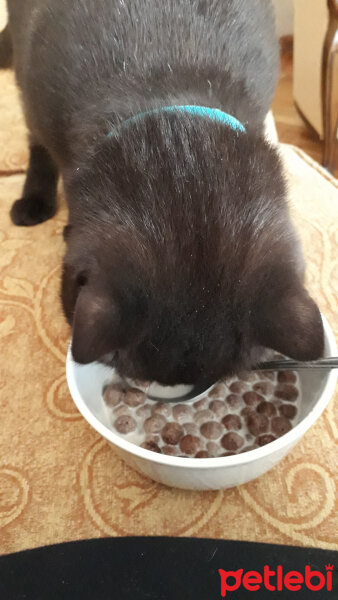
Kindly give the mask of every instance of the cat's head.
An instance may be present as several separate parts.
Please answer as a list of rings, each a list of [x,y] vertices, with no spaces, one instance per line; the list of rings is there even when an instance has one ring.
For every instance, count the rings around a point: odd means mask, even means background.
[[[65,313],[72,326],[72,349],[75,360],[82,363],[100,360],[114,363],[121,374],[135,379],[154,380],[164,384],[211,382],[249,367],[260,359],[264,346],[303,361],[318,358],[323,352],[323,329],[319,310],[303,286],[303,262],[298,241],[288,216],[281,166],[276,151],[254,133],[236,133],[227,127],[201,119],[171,115],[148,117],[130,126],[118,136],[103,140],[86,166],[65,186],[70,202],[70,225],[67,231],[67,252],[65,256],[62,295]]]

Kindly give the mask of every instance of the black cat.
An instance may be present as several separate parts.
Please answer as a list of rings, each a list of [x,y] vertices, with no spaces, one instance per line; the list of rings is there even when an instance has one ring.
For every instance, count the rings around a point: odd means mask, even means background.
[[[122,375],[170,384],[212,381],[250,366],[261,358],[265,346],[299,359],[316,359],[323,352],[323,328],[318,308],[303,287],[304,267],[298,240],[289,218],[279,154],[264,139],[264,120],[270,106],[278,73],[278,53],[272,8],[268,0],[76,0],[8,0],[9,29],[3,33],[0,46],[4,67],[12,56],[30,135],[30,163],[22,198],[13,205],[10,216],[17,225],[33,225],[52,217],[56,210],[56,187],[58,174],[62,175],[69,211],[69,223],[64,232],[67,244],[62,285],[62,303],[73,334],[73,356],[80,363],[98,360],[115,363]],[[241,125],[212,110],[207,116],[201,108],[164,110],[163,107],[191,106],[216,108],[236,118]]]

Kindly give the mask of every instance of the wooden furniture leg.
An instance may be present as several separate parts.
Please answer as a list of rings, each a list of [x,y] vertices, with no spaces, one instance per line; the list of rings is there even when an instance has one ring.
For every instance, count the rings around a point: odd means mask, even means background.
[[[324,148],[323,165],[332,173],[338,166],[338,98],[338,0],[328,0],[329,16],[329,25],[325,40],[323,52],[322,83],[322,99],[323,113],[324,135]]]

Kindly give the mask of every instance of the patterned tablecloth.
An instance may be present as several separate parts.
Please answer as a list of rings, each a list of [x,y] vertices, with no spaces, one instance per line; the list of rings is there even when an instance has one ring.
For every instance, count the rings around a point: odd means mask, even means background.
[[[332,400],[325,413],[282,463],[260,479],[235,489],[203,493],[168,489],[138,474],[121,462],[110,447],[81,417],[70,398],[65,378],[65,358],[69,331],[62,315],[59,296],[61,258],[64,250],[62,232],[67,213],[62,194],[59,199],[60,207],[56,218],[34,228],[17,228],[11,224],[8,214],[12,202],[20,196],[27,159],[25,132],[12,73],[4,70],[0,75],[0,379],[1,430],[0,435],[0,553],[69,540],[112,535],[161,535],[198,536],[280,543],[338,549],[337,513],[338,409]],[[299,230],[308,262],[307,276],[309,288],[337,334],[337,249],[338,197],[337,182],[299,150],[289,146],[281,146],[289,185],[292,216]]]

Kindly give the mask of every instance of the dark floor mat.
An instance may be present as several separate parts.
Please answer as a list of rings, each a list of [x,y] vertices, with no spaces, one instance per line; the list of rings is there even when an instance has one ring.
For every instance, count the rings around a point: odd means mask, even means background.
[[[337,573],[338,553],[310,548],[300,548],[277,545],[190,538],[127,537],[79,541],[34,549],[0,557],[0,600],[189,600],[214,600],[222,598],[220,569],[227,571],[244,570],[239,582],[227,575],[226,582],[226,599],[242,600],[257,598],[261,600],[275,598],[305,600],[338,598]],[[266,588],[277,587],[277,575],[270,575],[267,586],[262,581],[257,591],[249,591],[245,587],[254,585],[254,579],[264,574],[266,564],[273,572],[280,566],[284,575],[290,571],[298,571],[304,576],[306,565],[322,574],[326,581],[322,590],[310,591],[304,582],[299,591],[288,590],[284,582],[280,591]],[[330,563],[335,569],[332,573],[333,591],[327,591],[327,567]],[[310,585],[321,586],[320,578],[313,576]],[[252,570],[258,572],[258,576],[254,574],[245,575]]]

